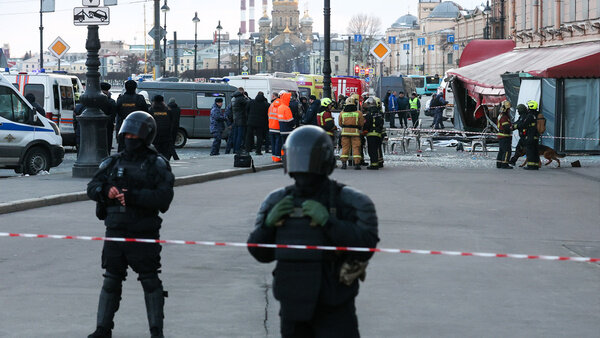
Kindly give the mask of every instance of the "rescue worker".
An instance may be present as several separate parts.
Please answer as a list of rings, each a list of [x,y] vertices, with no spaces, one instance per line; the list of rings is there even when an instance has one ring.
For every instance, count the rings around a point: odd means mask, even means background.
[[[537,128],[538,102],[531,100],[527,102],[527,114],[524,120],[519,123],[519,128],[522,132],[525,138],[524,142],[525,150],[526,150],[527,164],[523,169],[530,170],[539,170],[539,154],[538,150],[539,140],[539,133]]]
[[[513,130],[518,130],[519,139],[517,145],[515,149],[515,155],[510,159],[509,164],[515,166],[518,159],[518,154],[521,153],[525,146],[525,136],[519,126],[525,119],[527,115],[527,107],[523,104],[517,104],[517,111],[519,116],[516,122],[512,124]]]
[[[500,113],[497,120],[498,133],[497,135],[499,143],[499,149],[496,164],[497,168],[506,169],[513,169],[509,164],[509,160],[511,156],[512,138],[512,126],[510,120],[510,110],[511,104],[506,100],[502,102]]]
[[[341,169],[347,169],[347,162],[349,159],[350,149],[352,149],[353,162],[355,166],[355,170],[360,170],[361,157],[360,152],[361,143],[360,138],[360,132],[364,124],[364,118],[362,112],[358,109],[357,102],[353,96],[351,96],[346,100],[344,110],[339,114],[338,123],[342,129],[341,133],[342,153],[340,157],[342,164]]]
[[[173,142],[173,132],[174,124],[173,117],[170,110],[164,103],[164,97],[161,95],[157,95],[153,98],[153,102],[149,112],[155,120],[157,127],[157,134],[153,141],[153,144],[159,153],[168,160],[170,160],[172,156]]]
[[[158,215],[167,211],[174,196],[173,186],[174,180],[169,163],[150,146],[156,134],[157,126],[151,115],[142,111],[134,111],[124,120],[118,135],[125,147],[124,151],[106,158],[100,165],[99,169],[87,186],[87,196],[97,202],[96,214],[99,219],[103,220],[106,227],[106,237],[158,239],[162,220]],[[88,336],[92,338],[103,337],[110,337],[114,326],[113,319],[121,301],[122,283],[127,275],[128,266],[136,272],[143,288],[149,326],[152,337],[163,337],[164,299],[167,295],[158,276],[161,265],[160,243],[145,243],[105,241],[102,253],[102,268],[105,269],[103,286],[100,293],[97,317],[96,331]]]
[[[125,82],[125,88],[126,92],[117,99],[116,106],[117,114],[116,129],[119,133],[122,124],[125,119],[131,112],[138,111],[142,111],[147,112],[148,108],[145,99],[142,95],[136,94],[137,84],[134,80],[129,80]],[[124,148],[123,140],[119,140],[117,137],[118,147],[118,152],[121,152]]]
[[[292,132],[295,127],[295,123],[294,119],[293,114],[289,106],[291,99],[292,94],[288,92],[280,92],[280,96],[279,98],[280,104],[277,110],[277,117],[279,121],[280,135],[280,141],[283,146],[289,134]],[[282,150],[280,155],[285,156],[284,151]]]
[[[323,98],[321,101],[321,106],[320,111],[317,115],[317,121],[319,126],[324,129],[326,133],[330,136],[332,142],[335,146],[335,137],[334,133],[337,129],[331,113],[333,106],[333,101],[329,98]]]
[[[372,170],[378,170],[380,166],[379,165],[381,155],[381,146],[384,129],[384,119],[381,113],[378,109],[377,104],[374,98],[368,98],[363,105],[363,109],[366,111],[365,118],[364,129],[366,132],[368,152],[370,159],[370,163],[367,169]]]
[[[421,106],[420,101],[416,92],[413,92],[410,99],[409,100],[410,114],[413,126],[413,128],[417,128],[419,124],[419,118],[420,110]]]
[[[271,142],[271,146],[272,162],[281,162],[281,139],[279,122],[278,115],[278,108],[280,104],[279,95],[273,92],[272,97],[272,102],[269,108],[268,113],[268,120],[269,134]]]
[[[248,243],[265,243],[371,247],[375,247],[378,241],[378,221],[374,205],[370,198],[357,190],[338,183],[328,177],[333,171],[335,164],[333,145],[324,130],[315,126],[303,126],[294,131],[285,143],[284,171],[294,179],[294,184],[270,193],[260,207],[255,223],[255,230],[249,235]],[[359,279],[364,281],[368,261],[372,256],[371,252],[340,252],[312,250],[274,249],[249,246],[248,250],[257,261],[264,263],[277,261],[273,274],[273,295],[280,303],[280,328],[282,337],[303,337],[358,338],[359,334],[355,305],[355,300],[359,290]]]

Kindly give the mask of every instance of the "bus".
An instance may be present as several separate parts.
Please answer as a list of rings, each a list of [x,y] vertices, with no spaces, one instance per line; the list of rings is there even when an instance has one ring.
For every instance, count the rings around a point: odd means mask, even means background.
[[[417,75],[409,75],[408,77],[413,79],[413,83],[416,89],[417,95],[431,95],[437,92],[440,85],[440,79],[438,75],[433,76]]]

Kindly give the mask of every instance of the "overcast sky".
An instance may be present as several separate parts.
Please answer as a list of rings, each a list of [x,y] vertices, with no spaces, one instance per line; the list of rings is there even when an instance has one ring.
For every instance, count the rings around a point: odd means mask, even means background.
[[[167,0],[170,11],[167,16],[168,39],[172,39],[172,32],[176,31],[180,40],[194,38],[194,26],[192,19],[196,10],[201,21],[198,25],[198,39],[210,39],[219,19],[226,33],[237,34],[240,23],[240,0]],[[39,51],[39,0],[0,0],[0,47],[6,43],[10,45],[11,57],[22,57],[26,50]],[[144,2],[146,9],[146,26],[148,31],[153,25],[153,0],[118,0],[118,6],[110,6],[110,26],[100,26],[100,40],[122,40],[130,44],[144,44]],[[347,21],[353,14],[364,13],[380,17],[382,21],[382,31],[389,27],[397,18],[407,13],[416,14],[418,0],[331,0],[332,14],[331,22],[333,33],[346,33]],[[56,0],[56,12],[44,14],[44,51],[58,35],[69,44],[72,52],[85,52],[86,27],[73,26],[73,8],[81,6],[82,0]],[[323,0],[300,0],[300,11],[307,9],[314,20],[313,31],[323,32]],[[456,0],[463,8],[471,9],[482,2],[482,0]],[[262,16],[262,0],[256,0],[256,21]],[[161,12],[161,25],[163,25],[163,16]],[[148,36],[147,43],[152,43]],[[269,16],[271,1],[269,1]]]

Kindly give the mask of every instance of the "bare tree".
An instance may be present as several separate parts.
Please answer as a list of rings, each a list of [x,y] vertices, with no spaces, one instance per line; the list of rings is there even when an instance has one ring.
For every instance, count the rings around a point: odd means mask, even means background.
[[[138,57],[134,54],[129,54],[124,61],[124,67],[126,71],[126,73],[131,74],[137,74],[139,71],[139,57]]]
[[[353,54],[356,55],[356,61],[359,61],[364,64],[368,59],[369,52],[376,42],[376,36],[381,32],[381,18],[364,14],[356,14],[350,20],[347,29],[348,33],[353,35],[360,34],[363,38],[361,42],[353,42]]]

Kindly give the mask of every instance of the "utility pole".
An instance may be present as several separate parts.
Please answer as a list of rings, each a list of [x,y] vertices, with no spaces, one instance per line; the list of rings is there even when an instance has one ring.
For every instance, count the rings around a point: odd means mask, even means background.
[[[330,0],[324,0],[324,38],[325,50],[323,70],[324,78],[324,97],[331,98],[331,70],[330,47],[330,16],[331,12],[330,5]]]
[[[155,78],[156,79],[161,77],[161,61],[160,36],[161,29],[160,24],[160,0],[154,0],[154,27],[155,31],[154,42],[154,58],[153,63]]]
[[[40,71],[43,67],[43,23],[43,19],[42,4],[43,0],[40,0],[40,28],[39,26],[40,34]]]
[[[174,50],[173,57],[174,71],[175,77],[178,77],[178,58],[177,33],[178,32],[174,31]]]
[[[351,76],[352,74],[351,55],[352,37],[350,36],[348,36],[348,76]]]

